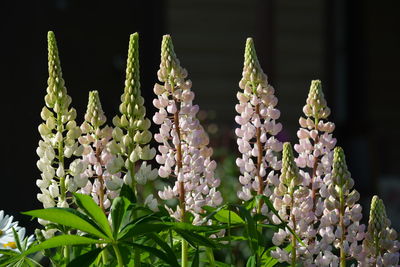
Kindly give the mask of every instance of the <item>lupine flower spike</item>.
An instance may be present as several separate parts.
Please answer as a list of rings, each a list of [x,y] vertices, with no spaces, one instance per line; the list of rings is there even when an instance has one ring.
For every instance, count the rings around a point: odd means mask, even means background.
[[[115,154],[117,159],[112,161],[107,167],[111,174],[115,174],[122,170],[125,172],[123,179],[126,184],[130,185],[135,192],[137,192],[137,184],[144,184],[149,180],[154,180],[157,176],[157,170],[152,170],[151,165],[147,165],[146,161],[153,159],[156,153],[155,149],[150,147],[149,142],[151,141],[152,135],[149,129],[151,125],[150,120],[145,117],[146,111],[144,104],[144,99],[141,95],[140,88],[139,63],[139,35],[136,33],[130,35],[126,72],[125,88],[121,98],[121,103],[119,107],[121,115],[113,117],[113,123],[115,127],[112,133],[113,140],[108,144],[108,148],[114,156]],[[141,161],[140,169],[136,172],[135,165]]]
[[[297,166],[295,162],[292,147],[290,143],[287,142],[283,144],[282,163],[282,167],[281,174],[279,178],[279,185],[274,190],[272,197],[275,209],[278,211],[281,218],[288,223],[288,224],[296,233],[300,232],[301,226],[299,223],[303,215],[301,209],[300,209],[303,198],[305,197],[307,192],[305,188],[301,186],[301,177]],[[290,254],[279,248],[270,254],[279,259],[281,262],[284,261],[291,263],[291,266],[295,266],[299,256],[297,255],[298,245],[295,237],[288,229],[284,230],[280,229],[277,233],[275,233],[272,240],[274,244],[278,246],[284,242],[286,238],[290,239],[292,248]],[[278,220],[274,214],[273,220],[277,222]]]
[[[106,146],[112,137],[112,128],[107,126],[103,126],[106,122],[106,117],[104,113],[100,101],[98,91],[90,91],[87,109],[81,129],[83,134],[78,140],[84,147],[82,160],[77,160],[74,165],[71,165],[71,171],[75,176],[74,180],[70,182],[70,191],[80,188],[77,192],[91,195],[97,204],[105,211],[110,207],[112,199],[116,197],[123,183],[120,172],[112,175],[106,170],[106,166],[116,159],[106,148]],[[85,171],[80,175],[82,169]]]
[[[160,143],[158,150],[160,154],[155,157],[160,166],[159,173],[160,177],[167,178],[171,176],[177,179],[172,189],[169,185],[159,192],[159,197],[165,200],[177,198],[180,203],[176,211],[170,210],[174,218],[179,221],[185,221],[185,212],[191,212],[194,217],[193,224],[201,224],[202,205],[216,206],[222,203],[221,193],[215,189],[220,185],[220,180],[214,177],[214,171],[216,167],[216,162],[210,159],[213,150],[207,146],[209,142],[209,138],[196,116],[199,109],[198,105],[193,105],[194,94],[191,90],[191,80],[186,80],[187,71],[181,67],[174,50],[170,35],[165,35],[162,40],[160,69],[157,76],[162,85],[156,83],[154,90],[157,97],[153,102],[154,106],[160,110],[153,116],[153,121],[160,126],[160,132],[155,135],[156,141]]]
[[[299,154],[295,160],[300,169],[300,174],[303,178],[303,186],[310,188],[309,195],[304,199],[303,211],[305,216],[303,221],[308,225],[302,236],[302,240],[308,247],[308,257],[304,259],[305,263],[310,265],[314,263],[327,264],[328,259],[335,260],[329,248],[330,238],[326,231],[325,224],[318,224],[319,220],[328,221],[331,219],[323,214],[324,206],[324,199],[329,196],[327,190],[327,186],[330,182],[331,178],[331,170],[333,155],[333,149],[336,144],[336,139],[332,137],[332,133],[335,127],[333,123],[328,120],[330,112],[322,90],[321,81],[317,80],[312,80],[306,104],[303,109],[306,118],[300,117],[299,122],[301,127],[297,133],[299,140],[299,144],[295,144],[294,148]],[[317,233],[321,233],[321,238],[317,238]],[[318,255],[318,259],[314,259],[314,255]]]
[[[37,165],[41,173],[41,179],[37,179],[37,184],[41,191],[37,196],[39,201],[42,202],[45,208],[54,207],[69,207],[67,194],[68,190],[67,184],[70,177],[70,172],[64,161],[65,158],[70,158],[73,156],[80,156],[83,151],[83,147],[78,144],[77,139],[81,134],[81,130],[76,124],[75,120],[76,116],[76,112],[74,108],[69,108],[72,97],[68,96],[62,74],[55,36],[53,32],[48,32],[48,64],[49,74],[47,92],[45,99],[46,106],[42,109],[41,116],[44,121],[39,127],[39,132],[42,138],[36,151],[40,158]]]
[[[359,261],[359,266],[363,267],[372,266],[398,266],[399,262],[399,253],[400,245],[397,239],[397,233],[393,228],[389,228],[391,223],[386,214],[385,207],[382,200],[377,197],[379,196],[374,196],[372,199],[370,213],[368,228],[363,244],[363,251],[366,256],[362,261]]]
[[[336,147],[334,150],[333,166],[332,173],[332,181],[328,186],[329,198],[325,199],[325,208],[324,213],[331,217],[331,230],[334,234],[334,246],[340,250],[340,267],[346,267],[346,258],[351,257],[357,258],[361,257],[361,246],[357,243],[364,238],[365,225],[360,225],[360,221],[362,218],[362,209],[361,205],[356,203],[359,199],[359,194],[356,190],[352,189],[354,185],[354,181],[351,177],[347,167],[344,152],[341,147]]]
[[[238,193],[238,197],[245,201],[252,199],[254,194],[270,196],[271,191],[268,185],[273,184],[278,185],[279,181],[275,171],[281,169],[281,164],[276,154],[282,150],[282,143],[276,139],[276,135],[282,130],[282,124],[275,121],[281,116],[279,110],[275,108],[278,101],[274,94],[274,88],[268,84],[267,76],[264,73],[259,64],[252,38],[248,38],[246,44],[242,77],[239,86],[244,92],[237,92],[237,97],[240,103],[236,105],[236,110],[240,115],[235,117],[235,121],[241,126],[235,132],[238,138],[237,142],[239,150],[242,155],[235,161],[241,172],[239,180],[242,185],[242,189]],[[266,206],[259,203],[257,212],[266,212]]]

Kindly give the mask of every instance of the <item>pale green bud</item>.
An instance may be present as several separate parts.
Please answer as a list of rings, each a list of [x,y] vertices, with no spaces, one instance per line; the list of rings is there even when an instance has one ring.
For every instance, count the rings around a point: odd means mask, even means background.
[[[120,147],[115,140],[113,140],[107,144],[107,148],[112,154],[117,155],[119,152],[120,154],[121,149]]]
[[[119,141],[120,141],[123,135],[123,132],[119,127],[115,127],[112,132],[112,136],[114,140]]]
[[[112,120],[114,126],[119,127],[121,127],[121,121],[119,117],[118,116],[114,116]]]
[[[53,115],[53,114],[48,108],[44,107],[43,107],[40,116],[41,114],[41,118],[45,121],[50,117],[54,116]]]
[[[282,163],[282,167],[280,179],[282,183],[286,185],[289,189],[289,192],[294,192],[294,188],[301,183],[301,179],[300,177],[298,168],[294,160],[294,157],[292,147],[290,143],[286,142],[283,146]]]
[[[139,155],[140,159],[145,160],[151,160],[155,157],[156,153],[156,150],[153,148],[151,148],[151,150],[149,145],[146,146],[145,145],[139,153]]]
[[[51,131],[47,126],[47,125],[43,123],[39,125],[38,129],[39,133],[43,136],[45,136],[51,133]]]
[[[128,147],[132,142],[132,138],[127,134],[128,135],[124,135],[122,138],[122,144],[126,147]]]
[[[129,121],[128,121],[126,116],[123,114],[121,117],[120,125],[123,127],[127,127],[129,125]]]

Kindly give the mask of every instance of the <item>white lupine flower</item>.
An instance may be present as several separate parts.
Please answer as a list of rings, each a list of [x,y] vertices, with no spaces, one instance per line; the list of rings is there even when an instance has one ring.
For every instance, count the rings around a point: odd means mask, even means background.
[[[120,169],[123,163],[109,152],[106,148],[112,137],[112,128],[104,125],[107,119],[104,113],[100,101],[98,91],[91,91],[89,94],[89,99],[84,123],[80,126],[83,133],[79,140],[83,147],[82,159],[73,161],[70,165],[70,171],[73,176],[73,185],[80,189],[76,192],[91,195],[97,204],[105,211],[110,205],[110,200],[116,197],[123,183],[121,176]],[[110,166],[110,170],[106,169]]]
[[[146,161],[153,159],[156,153],[155,149],[150,147],[149,143],[153,137],[149,129],[151,125],[150,119],[146,118],[146,110],[144,104],[144,99],[141,95],[140,86],[139,63],[139,35],[136,33],[130,35],[126,71],[126,76],[124,92],[121,97],[121,103],[119,107],[121,115],[113,117],[114,128],[112,132],[113,139],[107,146],[112,155],[116,157],[107,167],[110,173],[114,175],[117,171],[121,171],[125,173],[122,177],[124,183],[132,187],[137,193],[137,184],[143,184],[156,178],[158,170],[152,170],[150,164],[146,165]],[[141,163],[140,169],[136,166]]]
[[[160,209],[158,209],[158,204],[157,199],[154,198],[153,194],[151,194],[147,196],[144,202],[144,205],[149,207],[152,211],[156,212]]]
[[[168,209],[173,217],[180,221],[184,220],[183,216],[185,212],[190,212],[196,217],[192,223],[196,224],[201,222],[199,215],[202,211],[201,207],[205,205],[216,206],[222,203],[222,196],[215,188],[221,182],[213,176],[217,164],[209,158],[212,154],[212,149],[208,147],[209,139],[206,133],[196,117],[199,107],[192,104],[195,95],[191,90],[191,80],[185,80],[187,76],[187,71],[181,67],[174,51],[170,35],[165,35],[162,42],[160,70],[158,72],[158,78],[162,85],[156,83],[154,90],[157,97],[153,102],[154,106],[159,109],[153,117],[153,121],[160,126],[160,130],[155,136],[155,140],[160,143],[158,149],[159,153],[156,157],[156,161],[161,165],[158,171],[159,176],[165,178],[172,176],[177,178],[173,187],[168,186],[158,193],[160,198],[165,200],[175,198],[180,199],[180,204],[175,211],[169,208]]]
[[[245,92],[238,92],[237,97],[239,101],[235,108],[240,115],[235,117],[235,121],[241,126],[236,130],[238,149],[242,155],[236,162],[242,175],[238,178],[243,187],[238,193],[238,197],[245,201],[250,200],[253,196],[252,192],[256,191],[256,194],[263,194],[266,192],[270,192],[268,180],[264,178],[267,174],[268,169],[268,175],[281,168],[281,163],[277,158],[277,152],[282,151],[282,144],[274,137],[282,130],[282,125],[276,122],[281,113],[275,107],[278,101],[274,94],[274,88],[268,84],[267,77],[263,72],[258,61],[252,38],[248,38],[246,43],[243,72],[243,76],[238,86]],[[258,206],[258,211],[262,211],[262,206]]]
[[[62,74],[56,41],[53,32],[48,32],[48,55],[49,75],[47,91],[45,98],[46,106],[42,109],[41,116],[45,122],[40,125],[38,129],[43,140],[39,140],[39,146],[36,152],[40,158],[36,165],[41,172],[41,177],[36,184],[42,190],[38,195],[38,200],[41,201],[46,208],[57,206],[68,206],[67,197],[67,193],[69,188],[66,183],[66,175],[69,171],[64,162],[64,158],[70,158],[72,155],[79,156],[82,149],[75,140],[82,134],[75,122],[76,113],[75,109],[69,107],[71,102],[71,98],[67,93]]]

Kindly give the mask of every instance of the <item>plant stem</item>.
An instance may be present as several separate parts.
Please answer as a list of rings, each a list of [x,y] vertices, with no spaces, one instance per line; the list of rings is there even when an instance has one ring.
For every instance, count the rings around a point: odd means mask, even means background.
[[[182,251],[181,266],[183,267],[187,267],[189,266],[188,261],[188,244],[186,240],[184,239],[182,239]]]
[[[98,191],[99,199],[99,205],[103,212],[106,213],[105,211],[104,204],[104,182],[103,175],[100,175],[96,178],[99,180],[100,184],[99,193]],[[96,150],[95,155],[97,160],[100,164],[102,166],[104,165],[101,159],[102,148],[96,147]]]
[[[339,224],[341,228],[340,251],[340,267],[346,267],[346,255],[344,249],[345,232],[344,217],[345,209],[344,196],[343,187],[343,183],[341,180],[340,192],[339,190],[340,198],[340,211],[339,209],[340,215],[340,219]]]
[[[206,253],[209,263],[209,265],[207,266],[212,267],[216,267],[215,260],[214,256],[213,251],[211,248],[207,247],[206,248]]]
[[[292,254],[291,261],[291,266],[294,267],[296,266],[296,261],[297,257],[296,252],[296,237],[293,233],[292,236],[292,241],[291,239],[292,246],[291,250]],[[292,214],[293,209],[294,205],[294,194],[293,189],[291,193],[290,192],[291,202],[291,217],[293,225],[293,230],[295,234],[296,228],[296,220],[294,214]]]
[[[64,245],[64,254],[65,260],[67,264],[70,262],[70,246],[66,245],[65,247]]]
[[[178,175],[182,168],[182,156],[181,135],[179,121],[179,115],[181,107],[180,102],[173,96],[176,107],[176,111],[174,114],[174,122],[175,130],[177,134],[179,141],[176,147],[176,159],[178,171]],[[181,222],[185,222],[185,190],[183,181],[179,181],[179,203],[181,211]],[[188,245],[186,240],[182,239],[181,259],[181,263],[182,267],[188,267]],[[175,89],[175,86],[173,82],[171,82],[172,93]]]
[[[117,245],[114,244],[113,247],[115,253],[117,258],[118,267],[122,267],[124,266],[123,264],[123,260],[119,249]]]
[[[259,195],[263,195],[264,187],[264,183],[263,179],[260,174],[260,172],[263,156],[263,149],[261,141],[261,127],[257,127],[256,130],[256,142],[258,151],[257,160],[257,172],[256,174],[258,178],[258,190],[257,194]],[[257,209],[257,213],[261,213],[263,202],[261,198],[258,203]],[[260,119],[260,104],[257,104],[255,108],[255,112],[259,117]]]

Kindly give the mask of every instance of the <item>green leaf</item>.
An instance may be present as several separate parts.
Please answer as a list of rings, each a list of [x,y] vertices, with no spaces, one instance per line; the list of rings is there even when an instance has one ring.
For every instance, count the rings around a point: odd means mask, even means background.
[[[19,253],[14,251],[10,249],[0,249],[0,254],[13,256],[18,255],[19,255]]]
[[[151,233],[147,235],[150,238],[158,245],[163,249],[170,258],[171,261],[175,261],[178,265],[178,262],[175,254],[172,248],[156,234],[155,233]]]
[[[150,222],[135,222],[137,223],[129,224],[125,227],[118,234],[118,240],[124,240],[128,238],[132,238],[132,237],[149,233],[155,232],[159,232],[167,229],[171,227],[170,226],[162,223]]]
[[[81,255],[70,262],[67,266],[67,267],[82,266],[90,266],[96,259],[103,249],[104,248],[97,248],[95,249],[90,251],[86,253]]]
[[[246,222],[236,213],[232,211],[228,210],[219,210],[214,216],[215,219],[223,223],[229,223],[229,215],[230,217],[230,223],[233,224],[242,224]]]
[[[246,267],[256,267],[256,259],[255,255],[253,255],[249,257],[246,264]]]
[[[136,203],[137,201],[137,199],[134,192],[131,187],[126,184],[123,184],[122,188],[121,188],[119,196],[127,198],[131,203]]]
[[[199,245],[205,246],[207,247],[216,248],[216,244],[214,242],[207,238],[203,236],[193,232],[185,230],[178,229],[174,229],[174,231],[186,240],[193,246],[196,247]]]
[[[251,249],[253,254],[257,253],[258,247],[258,237],[259,237],[256,226],[255,222],[252,217],[249,211],[245,208],[239,205],[234,204],[233,207],[236,207],[239,211],[240,216],[245,219],[246,225],[246,233],[248,237],[249,243]]]
[[[20,238],[19,238],[18,234],[14,228],[13,226],[12,228],[14,240],[19,251],[22,252],[23,252],[22,247],[20,242]]]
[[[97,244],[108,243],[108,241],[98,240],[90,238],[74,235],[60,235],[51,238],[37,245],[30,248],[20,255],[27,255],[46,249],[53,248],[61,246],[72,245],[94,244]]]
[[[112,225],[114,235],[115,237],[117,232],[118,233],[122,220],[130,204],[129,200],[127,198],[123,197],[118,197],[113,200],[113,201],[111,209]]]
[[[194,257],[192,261],[191,267],[199,267],[199,250],[197,246],[197,249],[196,249]]]
[[[105,239],[109,238],[96,226],[94,222],[89,219],[88,217],[81,213],[80,213],[73,209],[67,208],[49,208],[45,209],[34,210],[21,213],[27,215],[28,215],[50,221],[56,223],[64,225],[86,232]]]
[[[75,201],[79,208],[81,208],[88,216],[94,220],[97,224],[109,238],[113,238],[112,233],[109,222],[108,221],[104,213],[100,207],[95,203],[91,196],[83,194],[75,193],[73,193],[75,200]]]
[[[146,251],[162,260],[167,263],[171,266],[178,267],[180,267],[178,263],[170,259],[169,255],[158,249],[151,247],[135,243],[127,243],[130,245],[134,248],[138,248],[138,249]]]

